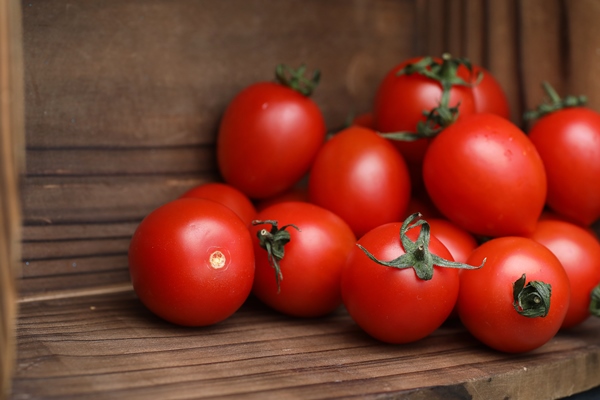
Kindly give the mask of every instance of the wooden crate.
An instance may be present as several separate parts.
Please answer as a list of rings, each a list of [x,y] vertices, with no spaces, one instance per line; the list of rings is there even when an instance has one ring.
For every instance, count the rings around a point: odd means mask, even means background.
[[[389,68],[408,56],[448,52],[467,57],[491,70],[503,84],[511,101],[513,120],[521,125],[521,113],[541,101],[540,79],[547,79],[561,92],[588,94],[592,108],[600,109],[599,32],[600,3],[593,0],[562,1],[406,0],[80,0],[0,0],[1,164],[0,231],[2,395],[9,398],[159,398],[244,397],[255,398],[317,398],[340,397],[430,399],[558,398],[600,385],[600,321],[592,320],[568,333],[562,333],[542,348],[524,355],[506,355],[486,349],[467,334],[459,324],[447,324],[429,338],[407,346],[388,346],[370,339],[354,325],[343,308],[327,318],[300,320],[281,316],[250,299],[238,313],[220,325],[199,329],[180,328],[160,321],[143,308],[132,291],[127,270],[127,248],[131,234],[145,214],[194,185],[219,179],[214,153],[215,136],[220,115],[229,100],[245,85],[272,78],[274,66],[282,61],[293,66],[303,63],[323,71],[322,83],[314,95],[331,129],[342,125],[348,115],[369,110],[378,81]]]

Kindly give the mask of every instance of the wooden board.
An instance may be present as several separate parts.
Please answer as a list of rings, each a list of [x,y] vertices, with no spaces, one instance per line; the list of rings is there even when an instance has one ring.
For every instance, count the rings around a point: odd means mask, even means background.
[[[155,317],[146,310],[128,287],[123,286],[108,294],[21,302],[18,323],[18,358],[12,398],[106,399],[111,398],[143,399],[238,398],[273,399],[363,398],[368,399],[556,399],[600,385],[600,319],[591,320],[569,332],[559,334],[547,344],[529,354],[511,355],[490,350],[477,342],[456,322],[448,323],[426,339],[407,345],[387,345],[371,339],[357,327],[342,308],[330,316],[316,319],[293,319],[269,310],[252,298],[232,317],[215,326],[203,328],[184,328],[172,325]]]

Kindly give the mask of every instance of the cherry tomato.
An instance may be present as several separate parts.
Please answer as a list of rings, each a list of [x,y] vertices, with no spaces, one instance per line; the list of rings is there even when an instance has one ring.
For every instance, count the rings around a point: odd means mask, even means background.
[[[493,75],[489,71],[482,67],[477,65],[472,65],[472,77],[471,81],[473,84],[472,91],[475,101],[475,108],[477,113],[490,113],[495,114],[504,118],[510,120],[511,116],[509,101],[503,88]]]
[[[322,316],[331,312],[341,305],[340,282],[342,269],[349,253],[356,243],[356,238],[348,225],[339,217],[330,211],[306,202],[283,202],[271,206],[259,212],[256,223],[252,228],[256,258],[256,268],[253,292],[260,300],[272,308],[288,315],[299,317],[313,317]]]
[[[324,140],[326,131],[325,122],[320,109],[309,97],[283,84],[271,82],[260,82],[249,86],[238,93],[228,106],[221,121],[217,138],[217,160],[220,171],[225,181],[243,192],[251,198],[261,199],[276,195],[290,188],[305,175]]]
[[[371,130],[363,127],[353,126],[341,131],[326,142],[319,152],[310,171],[308,186],[310,201],[335,213],[347,222],[358,238],[369,230],[381,224],[400,220],[406,209],[410,196],[410,180],[405,162],[391,143]]]
[[[375,129],[381,133],[400,132],[416,132],[418,122],[424,122],[426,118],[423,113],[428,112],[439,106],[442,98],[443,89],[440,82],[415,72],[408,74],[398,74],[406,67],[423,61],[424,57],[417,57],[406,60],[392,68],[385,76],[376,91],[373,109],[373,120]],[[450,89],[448,107],[459,107],[458,120],[475,112],[475,101],[470,86],[454,85]],[[421,164],[430,139],[420,139],[415,141],[393,141],[409,165]],[[471,78],[466,68],[462,69],[458,68],[459,77],[468,83]],[[442,60],[438,58],[432,59],[441,65]]]
[[[600,217],[600,114],[590,109],[583,107],[572,107],[550,113],[535,122],[529,131],[528,136],[535,146],[544,163],[547,175],[548,185],[547,203],[551,209],[581,224],[590,225]]]
[[[371,129],[375,130],[374,123],[373,112],[366,112],[361,114],[360,114],[353,118],[352,123],[352,124],[360,126]]]
[[[413,225],[409,225],[415,214],[402,223],[390,223],[379,226],[370,231],[358,240],[359,244],[378,260],[395,260],[384,266],[370,258],[363,249],[356,247],[350,253],[346,267],[343,271],[341,287],[343,302],[353,320],[367,333],[378,340],[389,343],[409,343],[426,337],[438,328],[449,316],[455,304],[459,288],[458,270],[454,268],[440,267],[447,260],[452,260],[452,256],[446,248],[437,238],[429,235],[428,225],[423,224],[420,228]],[[432,256],[431,264],[425,268],[422,262],[417,263],[407,255],[412,254],[422,261],[424,256],[416,254],[424,250]],[[395,261],[404,262],[403,268],[391,266]]]
[[[254,258],[252,240],[247,226],[233,211],[223,205],[208,199],[184,198],[164,204],[147,215],[138,226],[131,240],[129,250],[129,269],[134,290],[141,301],[148,309],[160,317],[173,323],[186,326],[204,326],[214,324],[231,316],[245,301],[251,290],[254,273]]]
[[[309,202],[308,189],[306,185],[300,186],[295,186],[281,194],[268,198],[260,200],[256,202],[256,206],[257,210],[261,211],[266,208],[272,205],[283,202],[296,201],[305,202]]]
[[[535,230],[530,238],[544,245],[556,255],[568,275],[571,288],[571,295],[570,304],[565,319],[562,324],[562,328],[569,328],[580,324],[590,316],[590,309],[591,293],[595,286],[600,283],[600,243],[594,235],[584,228],[568,222],[550,219],[545,219],[538,222]]]
[[[426,189],[435,205],[445,217],[460,227],[474,234],[494,237],[512,235],[525,235],[532,232],[545,204],[546,194],[546,177],[543,163],[533,144],[522,131],[508,120],[493,114],[474,114],[444,129],[432,142],[425,157],[423,167],[423,176]]]
[[[533,350],[543,345],[553,338],[560,328],[569,306],[570,292],[569,278],[557,257],[544,246],[529,238],[507,236],[490,240],[475,249],[468,259],[467,264],[476,264],[486,260],[484,267],[477,270],[463,270],[460,274],[460,289],[457,302],[457,309],[460,319],[468,331],[476,338],[488,346],[497,350],[510,353],[520,353]],[[541,295],[550,291],[549,301]],[[521,315],[530,312],[531,316]]]
[[[451,254],[454,260],[458,262],[465,263],[470,255],[478,245],[477,241],[473,235],[467,231],[457,226],[448,220],[441,218],[428,218],[427,221],[430,224],[431,234],[441,241]]]
[[[224,183],[216,182],[209,182],[192,188],[180,196],[181,198],[192,197],[204,198],[215,201],[224,205],[232,210],[249,226],[255,218],[257,212],[255,207],[249,198],[244,193],[232,186]]]

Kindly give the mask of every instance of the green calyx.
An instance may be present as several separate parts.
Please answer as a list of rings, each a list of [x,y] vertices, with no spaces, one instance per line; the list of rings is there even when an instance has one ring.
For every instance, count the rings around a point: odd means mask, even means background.
[[[559,110],[570,107],[576,107],[585,106],[587,102],[587,96],[567,96],[562,99],[548,82],[544,81],[542,85],[548,97],[547,101],[541,104],[534,110],[525,112],[523,116],[525,120],[533,120],[538,119],[546,115]]]
[[[308,78],[305,75],[307,68],[303,63],[297,70],[283,64],[279,64],[276,68],[275,74],[278,82],[294,90],[307,97],[313,93],[319,83],[321,75],[320,70],[315,70],[312,77]]]
[[[532,281],[525,285],[526,279],[526,274],[523,274],[518,280],[513,283],[513,305],[515,309],[519,314],[529,318],[544,317],[548,314],[550,308],[551,290],[551,285],[540,281]]]
[[[447,260],[434,254],[429,251],[430,233],[430,225],[423,219],[419,219],[412,224],[413,220],[421,217],[421,213],[414,213],[407,218],[402,224],[400,232],[400,240],[405,253],[393,260],[389,261],[383,261],[378,259],[362,246],[358,243],[357,245],[370,259],[381,265],[400,269],[413,268],[417,276],[423,280],[428,280],[432,279],[434,271],[434,266],[464,269],[477,269],[483,267],[485,259],[481,265],[477,267],[453,261]],[[411,229],[418,226],[422,226],[417,240],[413,242],[406,234]]]
[[[591,299],[590,303],[589,310],[592,315],[596,317],[600,317],[600,284],[599,284],[592,290],[591,295]]]
[[[274,268],[278,292],[280,291],[280,282],[283,278],[279,262],[284,258],[285,252],[284,246],[291,240],[290,232],[286,231],[287,227],[292,227],[299,231],[301,231],[296,225],[290,224],[278,228],[278,222],[274,220],[254,220],[251,224],[256,225],[271,224],[271,230],[262,229],[257,232],[260,246],[267,251],[269,263]]]
[[[399,75],[410,75],[415,73],[436,81],[442,86],[442,96],[439,105],[431,110],[424,110],[422,114],[426,117],[425,121],[419,121],[416,128],[416,132],[403,132],[381,133],[379,134],[387,139],[403,141],[415,141],[421,139],[432,138],[439,134],[443,129],[455,122],[458,117],[460,103],[454,107],[449,106],[450,91],[453,86],[466,86],[470,87],[479,83],[483,76],[481,72],[474,83],[468,82],[458,76],[458,69],[462,64],[472,73],[472,67],[470,61],[465,58],[453,58],[447,53],[442,56],[442,63],[435,60],[431,57],[425,57],[415,63],[407,65],[396,73]]]

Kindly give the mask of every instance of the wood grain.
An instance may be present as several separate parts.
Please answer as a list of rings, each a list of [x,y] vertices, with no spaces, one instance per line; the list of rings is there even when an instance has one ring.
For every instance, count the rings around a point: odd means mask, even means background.
[[[590,320],[580,327],[558,335],[549,343],[528,354],[512,355],[492,351],[478,343],[457,323],[449,323],[424,340],[408,345],[386,345],[371,339],[354,324],[343,308],[327,317],[315,319],[293,319],[269,310],[252,298],[232,317],[215,326],[203,328],[180,328],[157,319],[142,306],[131,291],[104,295],[21,303],[18,331],[18,368],[14,380],[14,399],[59,397],[63,399],[144,398],[178,399],[193,398],[298,398],[449,399],[551,399],[563,397],[600,384],[600,336],[600,320]]]

